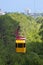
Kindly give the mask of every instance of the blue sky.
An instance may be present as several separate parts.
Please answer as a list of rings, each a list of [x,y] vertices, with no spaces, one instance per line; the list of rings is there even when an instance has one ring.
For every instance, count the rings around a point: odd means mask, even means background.
[[[13,12],[17,11],[22,12],[27,8],[31,9],[32,14],[34,12],[43,12],[43,0],[0,0],[0,9],[3,9],[1,10],[9,12]]]

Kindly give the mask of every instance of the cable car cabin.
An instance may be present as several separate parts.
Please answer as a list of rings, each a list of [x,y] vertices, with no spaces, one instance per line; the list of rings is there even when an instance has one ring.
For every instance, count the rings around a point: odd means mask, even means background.
[[[25,37],[16,37],[16,52],[18,52],[25,53],[26,51],[26,46]]]

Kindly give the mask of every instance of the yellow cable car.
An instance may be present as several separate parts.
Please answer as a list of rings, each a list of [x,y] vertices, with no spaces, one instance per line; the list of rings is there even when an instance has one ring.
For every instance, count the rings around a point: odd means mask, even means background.
[[[26,51],[26,46],[25,37],[17,37],[16,40],[16,52],[18,52],[25,53]]]

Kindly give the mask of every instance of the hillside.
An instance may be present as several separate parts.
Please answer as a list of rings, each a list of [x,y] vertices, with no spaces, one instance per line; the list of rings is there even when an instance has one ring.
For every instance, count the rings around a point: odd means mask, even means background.
[[[0,17],[0,65],[43,65],[43,23],[42,20],[43,22],[43,17],[37,18],[35,20],[32,16],[28,16],[24,14],[14,13],[12,14],[8,14],[1,16]],[[26,44],[27,52],[25,54],[21,53],[16,53],[15,48],[15,32],[19,24],[20,26],[20,35],[26,37]],[[41,18],[41,20],[39,19]],[[39,21],[41,22],[38,22]]]

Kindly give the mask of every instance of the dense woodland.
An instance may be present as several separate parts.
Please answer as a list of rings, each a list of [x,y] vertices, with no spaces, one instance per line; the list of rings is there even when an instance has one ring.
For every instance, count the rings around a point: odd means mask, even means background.
[[[0,65],[43,65],[43,17],[39,16],[41,17],[34,18],[34,17],[23,14],[15,13],[10,13],[12,14],[7,14],[0,16]],[[20,35],[26,37],[26,49],[27,49],[26,53],[16,53],[15,48],[15,32],[18,26],[19,24],[20,26]]]

